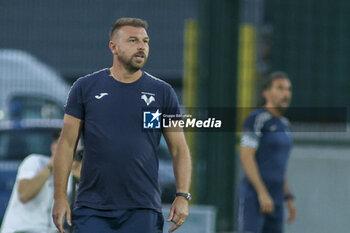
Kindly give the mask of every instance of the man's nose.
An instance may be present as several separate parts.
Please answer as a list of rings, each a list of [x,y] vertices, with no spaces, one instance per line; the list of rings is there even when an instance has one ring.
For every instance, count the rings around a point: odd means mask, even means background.
[[[291,95],[291,91],[288,89],[284,89],[283,92],[284,95]]]
[[[141,42],[138,43],[137,49],[140,50],[145,50],[145,43],[141,41]]]
[[[290,91],[286,91],[283,95],[283,98],[290,98],[291,96],[291,92]]]

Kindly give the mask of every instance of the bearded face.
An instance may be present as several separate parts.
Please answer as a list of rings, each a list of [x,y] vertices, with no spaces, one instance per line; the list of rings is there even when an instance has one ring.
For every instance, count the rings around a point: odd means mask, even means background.
[[[289,79],[283,78],[279,78],[275,80],[274,81],[270,89],[265,91],[265,97],[270,106],[277,109],[278,110],[282,113],[289,107],[291,100],[292,97],[291,86]]]
[[[148,58],[148,57],[144,51],[140,51],[130,55],[120,49],[121,50],[117,55],[119,61],[123,64],[124,64],[126,68],[130,71],[136,71],[142,68],[145,64]]]
[[[116,55],[119,62],[124,65],[126,69],[132,72],[137,71],[142,68],[145,64],[147,60],[149,52],[149,38],[145,29],[144,28],[128,26],[123,26],[125,27],[120,28],[116,36],[115,41],[116,47],[116,51],[115,55]]]

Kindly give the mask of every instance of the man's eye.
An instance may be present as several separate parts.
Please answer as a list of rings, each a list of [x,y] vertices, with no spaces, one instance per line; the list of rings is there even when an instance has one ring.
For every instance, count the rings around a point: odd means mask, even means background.
[[[144,43],[147,44],[150,42],[147,40],[145,40]]]
[[[135,42],[135,39],[131,39],[128,41],[132,42]]]

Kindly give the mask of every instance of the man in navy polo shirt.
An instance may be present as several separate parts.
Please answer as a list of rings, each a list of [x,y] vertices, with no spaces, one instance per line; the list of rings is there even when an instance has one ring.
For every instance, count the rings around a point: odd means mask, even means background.
[[[265,106],[252,112],[245,121],[241,141],[241,153],[240,157],[245,173],[245,175],[241,181],[239,189],[238,228],[239,233],[283,233],[284,211],[284,201],[286,201],[289,213],[288,222],[294,221],[296,214],[296,209],[293,200],[293,196],[288,185],[286,174],[287,163],[292,145],[292,140],[289,122],[283,115],[284,111],[288,108],[291,98],[291,83],[286,73],[282,72],[274,72],[268,78],[263,89],[263,94],[266,101]]]
[[[157,110],[154,114],[154,119],[159,119],[158,113],[173,114],[178,112],[179,104],[173,88],[168,84],[141,70],[147,60],[149,52],[149,38],[146,31],[147,23],[141,19],[133,18],[120,18],[111,29],[109,46],[113,56],[113,67],[101,70],[78,79],[73,85],[69,94],[65,110],[64,125],[55,156],[54,166],[55,196],[55,202],[53,212],[54,221],[60,232],[65,232],[63,228],[63,220],[66,216],[67,222],[71,226],[71,214],[66,195],[67,180],[71,165],[75,146],[81,131],[84,138],[85,149],[80,183],[72,216],[75,233],[101,232],[106,233],[161,233],[163,229],[163,218],[161,212],[161,198],[158,177],[158,159],[156,150],[163,132],[172,156],[177,190],[176,196],[171,208],[168,220],[175,224],[168,230],[172,232],[182,225],[188,216],[188,202],[190,198],[191,160],[183,131],[174,129],[148,130],[143,128],[143,109],[147,107]]]

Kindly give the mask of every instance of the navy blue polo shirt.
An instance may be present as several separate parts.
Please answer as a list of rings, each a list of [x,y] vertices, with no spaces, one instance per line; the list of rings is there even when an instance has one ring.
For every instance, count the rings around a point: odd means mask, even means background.
[[[146,130],[142,128],[143,116],[142,112],[145,107],[157,108],[164,114],[179,108],[177,97],[172,87],[165,82],[152,76],[144,71],[140,79],[132,83],[123,83],[116,80],[110,75],[109,69],[104,69],[78,79],[73,85],[66,104],[65,113],[80,119],[84,122],[82,130],[85,148],[82,166],[81,178],[76,200],[76,205],[99,209],[119,209],[148,208],[161,212],[161,198],[158,177],[158,159],[156,151],[161,135],[161,130]]]
[[[275,204],[282,204],[284,199],[284,184],[286,176],[287,164],[292,144],[292,137],[290,131],[290,124],[286,117],[282,117],[278,118],[273,116],[263,107],[252,112],[245,121],[241,141],[241,146],[251,147],[256,149],[256,155],[255,156],[260,174]],[[247,193],[255,193],[255,190],[248,180],[249,179],[244,175],[241,185]]]

